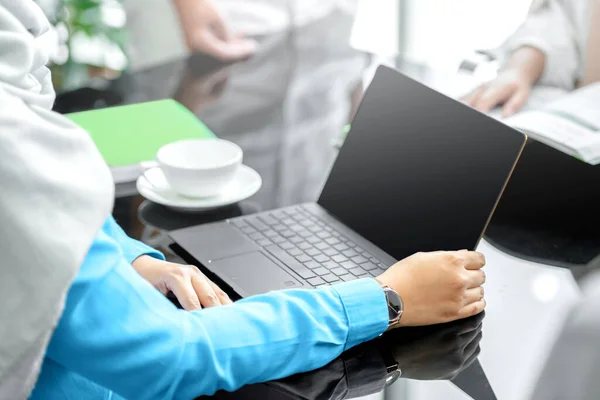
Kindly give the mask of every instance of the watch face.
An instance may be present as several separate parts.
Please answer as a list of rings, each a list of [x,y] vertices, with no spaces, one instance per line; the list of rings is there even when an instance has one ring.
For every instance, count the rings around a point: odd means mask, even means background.
[[[403,304],[401,299],[399,295],[394,291],[390,289],[386,289],[386,294],[388,302],[389,320],[393,321],[399,318],[403,311]]]

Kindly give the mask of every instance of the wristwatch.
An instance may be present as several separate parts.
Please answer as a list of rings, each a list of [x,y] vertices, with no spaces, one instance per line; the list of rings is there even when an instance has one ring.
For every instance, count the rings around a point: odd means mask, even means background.
[[[398,326],[404,310],[404,305],[402,300],[399,294],[389,286],[384,284],[382,288],[386,296],[389,317],[388,330],[392,329]]]

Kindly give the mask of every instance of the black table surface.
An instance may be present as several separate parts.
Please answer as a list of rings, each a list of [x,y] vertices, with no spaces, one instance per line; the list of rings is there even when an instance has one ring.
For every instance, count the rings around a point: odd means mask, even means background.
[[[488,316],[443,326],[399,331],[346,353],[323,369],[277,382],[250,386],[234,394],[218,393],[217,398],[329,399],[348,398],[383,391],[390,376],[386,368],[397,363],[403,376],[386,390],[389,398],[418,400],[432,398],[521,399],[531,390],[543,359],[556,335],[561,314],[578,295],[577,286],[569,270],[579,277],[588,270],[586,266],[600,251],[599,233],[595,228],[600,215],[592,205],[600,204],[600,189],[593,185],[598,169],[579,162],[537,142],[531,142],[527,147],[487,232],[485,245],[489,250]],[[229,65],[199,55],[127,74],[113,81],[96,81],[90,87],[58,95],[55,109],[61,113],[168,98],[176,99],[192,111],[220,137],[238,143],[244,149],[244,162],[260,173],[264,184],[256,195],[238,204],[214,211],[194,214],[175,211],[145,200],[135,193],[133,185],[118,185],[114,216],[128,233],[162,250],[172,259],[179,260],[171,249],[167,233],[171,230],[313,200],[318,196],[337,154],[336,141],[352,118],[362,96],[364,72],[371,66],[371,58],[348,45],[354,16],[335,12],[304,27],[290,29],[259,38],[261,50],[249,60]],[[491,338],[481,340],[482,331]]]

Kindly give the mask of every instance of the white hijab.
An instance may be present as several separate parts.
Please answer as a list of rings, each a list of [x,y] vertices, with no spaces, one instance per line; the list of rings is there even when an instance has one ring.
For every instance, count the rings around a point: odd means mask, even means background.
[[[87,134],[62,117],[50,111],[54,101],[54,93],[46,64],[48,57],[40,47],[38,38],[49,28],[47,19],[33,0],[0,0],[0,398],[18,399],[27,397],[36,379],[47,342],[60,316],[66,293],[96,234],[111,210],[114,186],[109,171]]]

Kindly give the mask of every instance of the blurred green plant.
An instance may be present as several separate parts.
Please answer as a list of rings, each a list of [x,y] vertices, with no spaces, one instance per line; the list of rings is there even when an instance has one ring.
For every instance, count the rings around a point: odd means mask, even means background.
[[[74,39],[83,34],[90,39],[102,38],[124,50],[125,40],[124,28],[107,25],[104,19],[103,8],[107,4],[107,0],[58,0],[55,13],[52,22],[58,31],[66,32],[66,40],[60,46],[66,46],[67,58],[63,63],[54,63],[51,67],[53,74],[53,83],[58,90],[70,90],[78,87],[90,78],[90,72],[101,70],[106,66],[79,62],[74,57]]]

